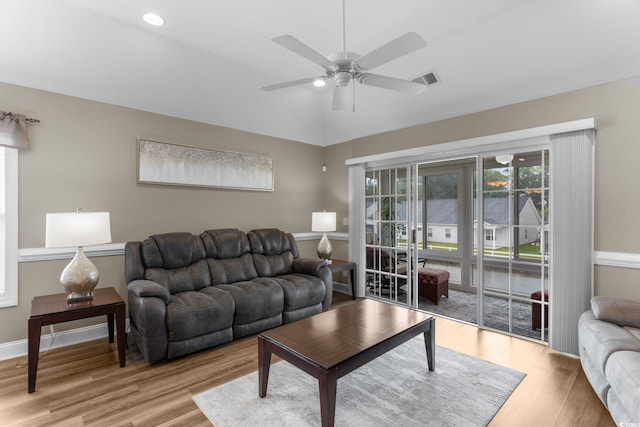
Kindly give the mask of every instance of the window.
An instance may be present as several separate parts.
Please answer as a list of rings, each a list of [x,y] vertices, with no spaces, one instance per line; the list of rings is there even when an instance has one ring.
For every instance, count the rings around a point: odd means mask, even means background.
[[[488,241],[493,241],[494,239],[494,230],[492,229],[485,229],[485,240]]]
[[[427,230],[427,237],[433,237],[433,229],[430,227],[428,227]]]
[[[451,230],[450,228],[446,228],[445,231],[445,238],[449,239],[450,237],[451,239]]]
[[[18,178],[17,169],[18,154],[16,149],[5,148],[0,146],[0,307],[17,305],[17,251],[18,247],[17,236],[17,193],[18,187],[17,182]]]

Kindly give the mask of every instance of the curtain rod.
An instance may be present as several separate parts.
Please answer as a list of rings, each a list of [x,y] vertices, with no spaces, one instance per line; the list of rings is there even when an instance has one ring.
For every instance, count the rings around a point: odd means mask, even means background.
[[[11,112],[1,112],[0,115],[0,120],[3,119],[8,116],[11,117],[17,116],[18,115]],[[40,120],[38,119],[27,117],[26,116],[24,120],[29,123],[40,123]]]

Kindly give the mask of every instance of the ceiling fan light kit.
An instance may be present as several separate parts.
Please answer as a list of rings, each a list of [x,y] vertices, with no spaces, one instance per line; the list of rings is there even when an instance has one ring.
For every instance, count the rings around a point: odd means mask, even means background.
[[[321,66],[324,70],[324,76],[314,77],[264,86],[260,89],[267,91],[275,90],[312,83],[318,87],[324,86],[329,79],[334,82],[332,110],[340,110],[348,107],[350,93],[347,89],[353,82],[408,94],[420,94],[426,87],[425,83],[369,73],[369,70],[404,56],[425,46],[426,42],[421,36],[414,32],[409,32],[364,55],[346,51],[345,44],[345,35],[344,0],[343,1],[343,36],[342,51],[326,57],[314,50],[291,35],[284,35],[273,38],[273,42],[314,63]]]

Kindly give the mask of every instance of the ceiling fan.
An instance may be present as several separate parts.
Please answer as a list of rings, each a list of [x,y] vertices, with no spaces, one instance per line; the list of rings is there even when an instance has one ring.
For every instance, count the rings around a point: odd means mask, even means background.
[[[345,0],[342,4],[342,51],[325,57],[291,35],[284,35],[273,38],[273,42],[323,67],[324,75],[269,85],[260,87],[264,92],[312,83],[317,86],[323,86],[328,80],[335,83],[332,106],[333,110],[342,110],[349,104],[349,85],[354,82],[409,94],[417,94],[425,89],[425,85],[412,81],[381,75],[369,73],[369,70],[413,52],[425,46],[426,42],[422,37],[414,32],[410,32],[391,41],[367,54],[361,56],[355,53],[346,51],[345,32]]]

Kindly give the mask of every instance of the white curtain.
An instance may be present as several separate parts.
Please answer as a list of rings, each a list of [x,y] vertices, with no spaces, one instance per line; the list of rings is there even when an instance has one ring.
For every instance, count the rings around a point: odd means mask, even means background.
[[[588,129],[573,132],[551,135],[551,172],[552,176],[551,213],[551,243],[552,253],[551,268],[552,286],[550,290],[550,329],[549,346],[555,350],[571,354],[578,355],[578,317],[590,307],[590,299],[593,294],[593,235],[594,151],[595,129]]]
[[[19,149],[23,150],[29,148],[28,134],[27,136],[26,124],[27,120],[25,116],[21,114],[16,114],[9,112],[0,111],[0,146]]]

